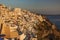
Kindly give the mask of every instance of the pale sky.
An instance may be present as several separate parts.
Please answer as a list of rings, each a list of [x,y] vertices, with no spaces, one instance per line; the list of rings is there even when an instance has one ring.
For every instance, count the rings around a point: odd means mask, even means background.
[[[56,11],[60,11],[60,0],[0,0],[0,4],[5,4],[7,6],[11,6],[13,8],[17,7],[25,9],[44,9],[42,10],[46,9],[51,11],[55,10]]]

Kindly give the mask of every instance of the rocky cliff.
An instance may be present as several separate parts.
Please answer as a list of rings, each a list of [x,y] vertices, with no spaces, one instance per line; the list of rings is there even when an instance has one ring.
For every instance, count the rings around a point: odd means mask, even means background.
[[[35,13],[30,13],[32,12],[25,10],[20,9],[22,8],[16,8],[12,9],[8,8],[4,5],[1,5],[0,3],[0,29],[1,29],[1,24],[5,24],[4,23],[9,26],[17,26],[19,28],[17,30],[21,36],[22,34],[27,35],[22,39],[25,40],[60,40],[60,32],[53,23],[50,22],[49,19],[46,19],[48,18],[43,15],[38,15]],[[20,37],[20,39],[21,39],[21,38]],[[1,30],[0,30],[0,31],[1,31]]]

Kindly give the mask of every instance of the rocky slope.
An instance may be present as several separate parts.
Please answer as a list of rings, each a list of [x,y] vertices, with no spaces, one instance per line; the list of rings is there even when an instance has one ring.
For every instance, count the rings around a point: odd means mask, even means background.
[[[27,35],[21,40],[60,40],[60,32],[53,23],[52,23],[47,19],[48,18],[43,15],[38,15],[35,13],[31,13],[30,11],[19,9],[21,8],[16,8],[12,9],[8,8],[4,5],[1,5],[0,3],[0,30],[1,28],[1,24],[4,24],[4,22],[7,26],[9,23],[9,26],[17,26],[18,27],[18,31],[21,36],[22,34]],[[20,37],[20,39],[21,39],[21,38]]]

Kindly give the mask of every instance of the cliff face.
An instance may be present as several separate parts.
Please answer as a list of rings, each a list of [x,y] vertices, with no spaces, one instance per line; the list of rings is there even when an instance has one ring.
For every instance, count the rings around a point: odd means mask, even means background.
[[[27,11],[27,10],[23,10],[19,8],[16,8],[12,10],[4,6],[5,6],[0,4],[0,28],[1,28],[1,24],[5,24],[9,26],[17,26],[19,28],[17,29],[20,35],[24,34],[24,35],[27,35],[24,38],[22,38],[22,40],[24,39],[24,40],[60,40],[60,31],[59,32],[55,25],[48,20],[47,17],[45,17],[44,15],[38,15],[36,13],[31,13],[30,11]],[[9,25],[8,25],[9,24]],[[20,39],[21,39],[21,38]]]

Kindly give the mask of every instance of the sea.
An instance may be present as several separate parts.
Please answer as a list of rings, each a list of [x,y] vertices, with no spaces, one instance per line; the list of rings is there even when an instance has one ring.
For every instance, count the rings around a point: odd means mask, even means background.
[[[59,30],[60,30],[60,15],[47,15],[47,17],[50,21],[56,25]]]

